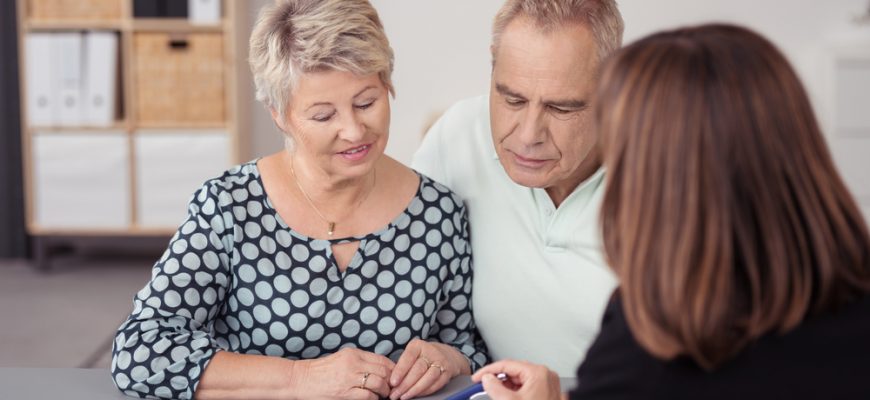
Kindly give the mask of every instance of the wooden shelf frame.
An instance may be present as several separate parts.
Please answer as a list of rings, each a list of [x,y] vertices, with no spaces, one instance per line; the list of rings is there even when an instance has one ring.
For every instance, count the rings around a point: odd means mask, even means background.
[[[113,30],[118,31],[122,30],[122,22],[119,20],[108,20],[104,21],[94,20],[27,20],[24,24],[25,31],[55,31],[62,30],[66,31],[73,30]]]
[[[186,19],[176,18],[136,18],[132,20],[132,25],[131,30],[136,31],[177,32],[181,33],[194,32],[225,32],[232,24],[228,22],[228,18],[226,18],[218,24],[210,24],[206,25],[198,24],[193,24]]]

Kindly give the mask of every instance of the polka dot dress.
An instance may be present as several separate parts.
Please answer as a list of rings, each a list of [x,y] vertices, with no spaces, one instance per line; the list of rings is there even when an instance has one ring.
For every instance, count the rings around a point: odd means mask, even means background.
[[[363,236],[330,241],[309,238],[289,228],[276,212],[264,192],[255,160],[227,171],[222,177],[207,182],[192,198],[187,219],[170,241],[169,247],[153,268],[151,281],[134,297],[134,310],[118,331],[113,345],[112,374],[117,387],[131,396],[190,399],[209,360],[220,350],[297,359],[309,359],[331,354],[344,347],[354,347],[397,359],[411,338],[439,341],[453,346],[466,356],[473,370],[487,362],[486,350],[475,329],[471,311],[472,267],[465,210],[460,200],[445,187],[420,175],[420,187],[406,209],[382,230]],[[338,268],[331,251],[331,244],[359,240],[359,249],[343,274]]]

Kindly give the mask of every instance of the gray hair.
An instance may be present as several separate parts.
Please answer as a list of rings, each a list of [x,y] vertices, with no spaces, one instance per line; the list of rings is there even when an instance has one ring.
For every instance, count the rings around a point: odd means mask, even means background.
[[[255,25],[250,40],[249,61],[254,80],[257,100],[276,112],[283,119],[297,81],[302,73],[330,70],[345,71],[360,75],[377,74],[390,93],[394,95],[391,77],[394,61],[393,53],[376,10],[365,0],[276,0],[274,4],[263,8]]]
[[[499,47],[502,34],[509,23],[519,16],[529,17],[542,32],[548,32],[570,24],[581,24],[589,28],[596,42],[598,50],[598,62],[602,61],[621,47],[624,23],[615,0],[507,0],[496,15],[493,27],[492,48],[493,64]]]

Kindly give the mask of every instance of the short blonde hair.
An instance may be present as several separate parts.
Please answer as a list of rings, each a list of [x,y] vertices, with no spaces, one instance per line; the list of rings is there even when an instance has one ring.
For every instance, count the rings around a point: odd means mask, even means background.
[[[509,23],[519,16],[530,18],[542,32],[549,32],[570,24],[580,24],[586,26],[591,32],[596,42],[598,50],[598,62],[602,61],[621,47],[624,25],[622,17],[614,0],[507,0],[495,17],[493,28],[492,48],[493,64],[499,47],[502,34]]]
[[[345,71],[360,75],[377,73],[388,90],[394,95],[391,77],[394,61],[393,53],[376,10],[365,0],[276,0],[274,4],[264,7],[261,11],[250,39],[249,61],[254,80],[257,100],[276,112],[283,118],[297,80],[302,73],[329,70]]]

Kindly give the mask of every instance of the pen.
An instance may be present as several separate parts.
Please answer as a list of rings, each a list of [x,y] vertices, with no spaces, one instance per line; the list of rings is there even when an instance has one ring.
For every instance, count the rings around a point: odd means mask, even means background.
[[[445,399],[446,400],[469,400],[475,397],[480,394],[485,393],[481,382],[472,385],[460,391]],[[507,373],[500,373],[496,375],[496,378],[502,381],[507,381]]]

